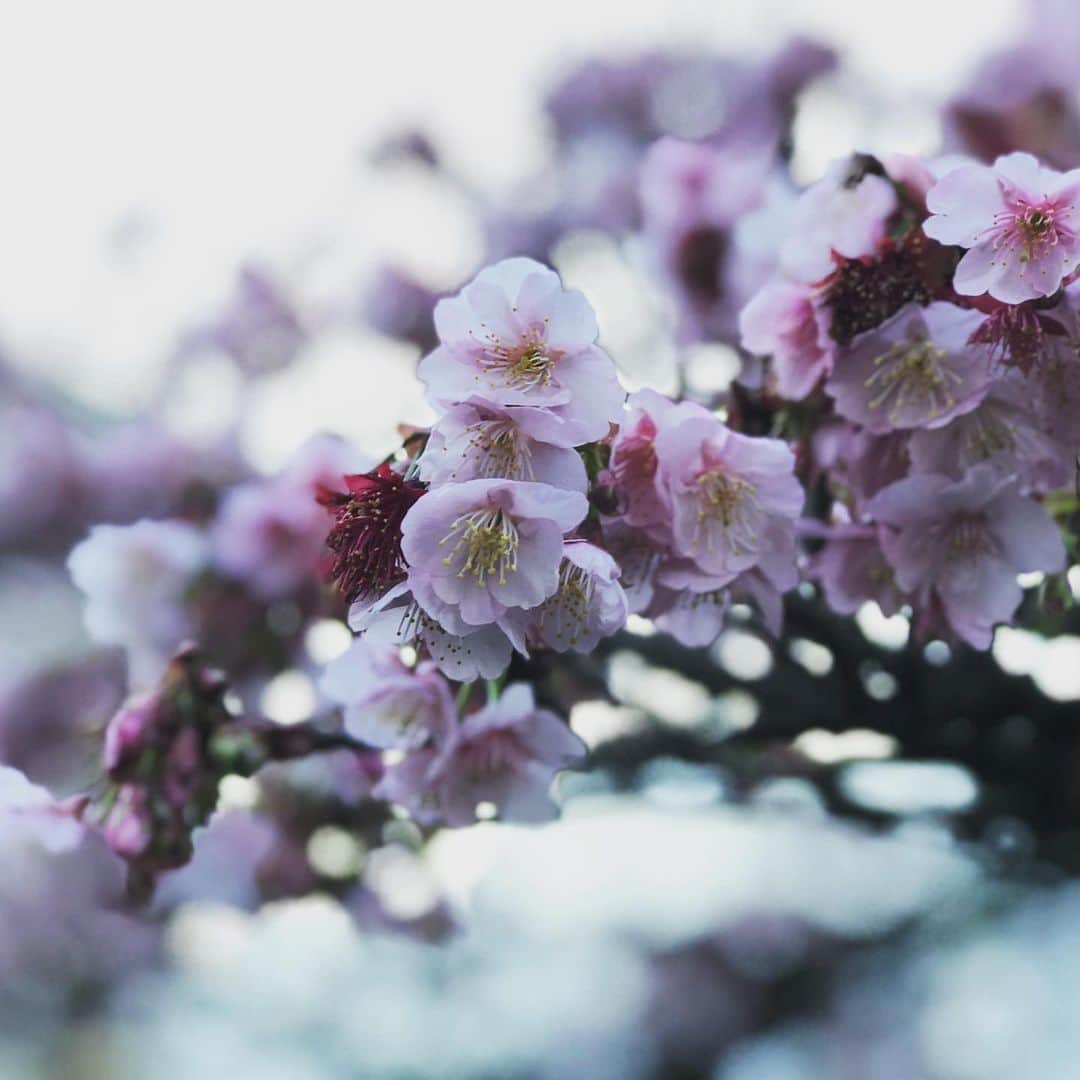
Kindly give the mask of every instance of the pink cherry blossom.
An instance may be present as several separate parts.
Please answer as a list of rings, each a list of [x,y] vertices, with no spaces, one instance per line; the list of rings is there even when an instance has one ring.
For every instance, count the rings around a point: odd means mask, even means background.
[[[923,225],[926,235],[941,242],[969,248],[956,269],[953,286],[958,293],[972,296],[986,293],[1010,305],[1054,294],[1080,264],[1080,169],[1062,173],[1043,166],[1030,154],[1018,152],[998,157],[992,166],[970,165],[950,171],[927,194],[927,205],[932,215]]]
[[[595,545],[580,541],[570,541],[564,545],[558,588],[552,596],[531,612],[529,638],[559,653],[571,650],[582,653],[590,653],[600,640],[613,634],[624,626],[628,615],[628,604],[625,593],[619,582],[620,568],[610,554]]]
[[[70,807],[57,802],[47,790],[33,783],[20,770],[0,763],[0,832],[16,831],[30,837],[48,851],[57,852],[70,850],[78,845],[86,830]]]
[[[184,604],[185,594],[195,577],[209,565],[211,548],[201,530],[182,522],[142,520],[127,526],[97,525],[70,553],[67,566],[75,584],[85,595],[84,623],[91,637],[98,643],[123,646],[127,651],[131,678],[135,684],[146,686],[155,682],[175,648],[192,633],[192,620]]]
[[[937,474],[919,474],[886,487],[866,507],[877,521],[892,527],[882,535],[883,547],[901,589],[915,595],[918,606],[939,602],[954,633],[978,649],[989,647],[995,624],[1011,619],[1023,595],[1016,579],[1018,573],[1035,571],[1056,572],[1065,566],[1065,552],[1060,531],[1039,503],[1018,493],[1014,478],[1003,477],[990,464],[974,466],[961,481]]]
[[[328,697],[344,706],[344,724],[347,731],[360,741],[379,748],[417,749],[430,739],[441,737],[456,720],[453,701],[447,682],[431,661],[422,662],[413,670],[404,664],[396,647],[378,644],[366,638],[357,638],[345,653],[327,665],[320,686]]]
[[[453,634],[466,634],[477,627],[496,622],[511,609],[532,609],[554,594],[558,586],[564,534],[580,522],[587,510],[587,501],[581,493],[560,490],[545,484],[505,480],[473,480],[432,489],[410,509],[402,524],[402,551],[409,566],[408,585],[421,608]]]
[[[650,531],[666,541],[670,531],[670,508],[658,485],[655,441],[659,425],[676,406],[671,400],[650,389],[644,389],[631,395],[628,400],[628,409],[611,444],[608,479],[614,486],[619,505],[618,516],[628,525]]]
[[[240,485],[227,492],[212,528],[215,563],[222,571],[245,582],[258,595],[266,599],[278,599],[318,580],[319,564],[324,555],[330,515],[316,500],[317,491],[327,488],[340,492],[345,486],[344,476],[369,466],[369,459],[341,440],[319,436],[303,446],[285,471],[273,478]]]
[[[776,439],[749,437],[736,433],[703,408],[686,402],[668,415],[656,439],[659,480],[671,505],[673,550],[676,555],[694,562],[703,575],[731,577],[760,563],[767,555],[791,548],[794,521],[803,506],[803,490],[794,474],[794,455],[784,443]]]
[[[898,205],[893,185],[884,177],[873,173],[852,177],[852,163],[848,158],[833,163],[823,178],[805,191],[796,205],[791,234],[780,250],[780,266],[785,275],[809,284],[824,279],[834,268],[834,253],[848,259],[873,254],[879,240],[885,235],[886,224]]]
[[[829,335],[829,317],[818,293],[805,283],[775,276],[758,291],[740,313],[739,322],[743,348],[755,354],[771,356],[777,392],[784,398],[798,400],[807,396],[821,380],[832,371],[837,348]]]
[[[807,573],[819,580],[830,608],[840,614],[853,614],[867,601],[875,601],[886,616],[896,613],[905,602],[905,595],[897,586],[894,570],[885,555],[878,529],[856,527],[846,534],[842,531],[828,539],[823,550],[811,560]]]
[[[557,274],[529,258],[512,258],[486,268],[456,296],[439,301],[434,314],[440,345],[419,363],[418,374],[432,403],[443,409],[476,398],[501,406],[529,406],[546,411],[546,435],[535,429],[533,436],[568,447],[602,438],[619,414],[624,395],[611,359],[595,344],[598,330],[594,313],[580,291],[564,289]]]
[[[840,360],[826,386],[839,414],[879,435],[898,429],[944,426],[954,417],[977,407],[992,381],[987,351],[969,346],[968,339],[982,321],[982,314],[937,301],[924,308],[910,304],[881,326],[858,337]]]
[[[351,628],[373,643],[400,646],[414,646],[431,659],[442,673],[455,681],[468,682],[479,678],[494,679],[502,675],[508,666],[513,648],[505,632],[494,624],[473,629],[465,634],[451,634],[436,620],[423,611],[413,598],[406,584],[400,582],[374,603],[358,602],[350,609],[349,621]]]
[[[493,803],[502,821],[537,822],[552,819],[558,812],[549,790],[556,771],[582,765],[586,754],[585,746],[554,713],[536,706],[531,686],[516,683],[505,689],[497,701],[467,715],[442,747],[408,756],[401,764],[391,767],[375,793],[404,805],[422,822],[442,821],[453,827],[473,824],[479,803]]]
[[[908,447],[913,469],[921,473],[938,473],[960,478],[973,465],[990,460],[1002,472],[1016,476],[1021,492],[1055,490],[1069,481],[1073,468],[1070,454],[1065,444],[1048,433],[1054,429],[1038,408],[1043,397],[1037,391],[1039,381],[1013,373],[996,379],[976,409],[956,417],[944,427],[920,430],[912,434]]]
[[[494,478],[540,482],[584,493],[587,488],[587,477],[580,455],[571,448],[555,445],[533,435],[534,429],[544,433],[550,429],[542,410],[523,407],[500,407],[477,400],[456,405],[444,414],[432,429],[418,467],[420,479],[430,484]]]

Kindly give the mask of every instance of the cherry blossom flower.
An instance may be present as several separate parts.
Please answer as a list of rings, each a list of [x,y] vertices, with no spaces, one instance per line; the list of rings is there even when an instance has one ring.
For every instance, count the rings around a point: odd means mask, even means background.
[[[184,596],[196,575],[208,565],[211,551],[206,537],[195,527],[181,522],[143,520],[127,526],[98,525],[92,528],[88,537],[75,547],[68,558],[68,569],[75,584],[85,595],[84,621],[89,634],[98,643],[123,646],[127,650],[132,681],[145,685],[154,681],[174,649],[191,633],[191,620],[184,606]]]
[[[507,635],[495,624],[471,629],[465,634],[450,634],[438,621],[427,614],[413,598],[406,584],[400,583],[372,604],[358,602],[350,609],[349,622],[352,629],[374,643],[402,646],[415,646],[425,655],[431,658],[442,673],[455,681],[468,682],[479,678],[496,679],[504,673],[509,663],[513,647]]]
[[[957,268],[952,285],[959,294],[973,296],[986,293],[1010,305],[1054,294],[1080,263],[1080,169],[1062,173],[1043,166],[1030,154],[1016,152],[997,158],[993,166],[971,165],[950,171],[927,194],[927,205],[932,215],[922,226],[927,235],[943,243],[958,245],[968,249]]]
[[[877,521],[892,527],[882,535],[883,547],[901,589],[916,596],[919,605],[939,601],[954,633],[978,649],[989,647],[995,624],[1011,619],[1022,597],[1016,574],[1033,571],[1056,572],[1065,565],[1065,550],[1059,530],[1039,503],[1019,494],[1014,478],[1004,477],[990,465],[976,465],[959,481],[938,474],[919,474],[884,488],[866,507]]]
[[[345,729],[357,739],[372,746],[383,748],[417,749],[430,739],[442,737],[457,718],[447,682],[430,661],[420,663],[414,671],[404,664],[396,647],[376,644],[366,638],[357,638],[345,653],[327,665],[321,681],[321,688],[328,697],[344,706]]]
[[[784,273],[797,280],[809,283],[820,281],[834,270],[834,254],[850,259],[873,254],[880,239],[884,236],[887,222],[897,207],[896,192],[887,178],[865,168],[862,157],[856,155],[854,159],[840,159],[831,165],[823,178],[805,191],[797,203],[791,234],[780,250],[780,266]]]
[[[806,397],[822,379],[831,372],[835,361],[836,345],[829,336],[828,315],[817,292],[806,284],[776,276],[758,291],[740,313],[739,324],[743,348],[755,354],[771,356],[777,394],[794,401]]]
[[[1013,374],[995,380],[977,407],[955,418],[945,426],[914,432],[907,446],[913,469],[921,473],[936,473],[961,478],[971,466],[989,461],[1003,473],[1016,476],[1021,492],[1054,490],[1068,483],[1072,469],[1067,446],[1048,433],[1049,425],[1039,409],[1042,395],[1035,393],[1034,381]]]
[[[279,599],[317,581],[331,519],[316,499],[320,492],[345,490],[345,476],[370,465],[369,458],[342,440],[325,436],[309,439],[282,473],[270,479],[238,485],[228,490],[218,511],[211,533],[216,565],[227,574],[246,583],[260,598]]]
[[[515,683],[504,690],[498,700],[466,716],[443,746],[408,756],[402,763],[391,767],[375,793],[406,806],[421,822],[442,821],[451,826],[466,826],[477,820],[477,806],[483,803],[494,803],[501,820],[529,823],[550,820],[558,812],[549,790],[556,771],[581,765],[587,753],[584,745],[554,713],[536,706],[531,686]]]
[[[656,439],[659,477],[671,506],[674,553],[695,563],[702,574],[731,577],[754,566],[771,553],[790,548],[794,520],[802,509],[803,491],[794,474],[794,455],[784,443],[775,439],[748,437],[734,432],[701,407],[686,402],[668,416]]]
[[[895,573],[883,550],[880,529],[855,527],[845,533],[842,528],[828,539],[823,550],[811,560],[808,573],[820,581],[830,608],[842,614],[854,614],[866,601],[875,600],[885,615],[894,615],[907,600],[903,592],[897,587]]]
[[[586,473],[580,455],[571,448],[549,442],[532,434],[534,428],[542,434],[551,430],[542,410],[523,407],[499,407],[479,401],[461,403],[447,411],[431,430],[425,450],[418,463],[419,478],[430,484],[496,478],[539,482],[584,493],[588,487]]]
[[[653,532],[666,540],[670,530],[670,509],[657,483],[657,460],[655,442],[659,425],[676,406],[671,400],[650,389],[644,389],[631,395],[628,400],[628,410],[612,442],[607,478],[614,487],[618,501],[618,517],[628,525]]]
[[[954,417],[977,407],[992,381],[986,351],[970,347],[967,340],[982,321],[982,315],[941,301],[924,308],[910,305],[880,327],[856,338],[825,386],[841,415],[879,435],[898,429],[942,426]]]
[[[760,204],[775,154],[767,142],[755,147],[719,145],[665,137],[652,144],[641,167],[640,188],[645,240],[652,258],[679,303],[683,337],[690,339],[701,337],[707,329],[711,336],[724,336],[732,317],[727,276],[732,229],[740,216]]]
[[[0,763],[0,831],[7,832],[13,829],[29,837],[49,852],[69,851],[78,845],[86,830],[78,818],[79,803],[62,804],[56,801],[47,790],[33,783],[17,769]]]
[[[545,484],[503,480],[475,480],[434,488],[413,506],[403,521],[401,550],[409,566],[408,584],[421,608],[453,634],[465,634],[477,627],[496,622],[512,608],[534,608],[556,592],[563,549],[562,536],[582,520],[588,507],[582,493],[563,491]]]
[[[628,613],[628,604],[625,593],[619,582],[620,568],[610,554],[595,545],[580,541],[571,541],[564,544],[558,587],[554,594],[531,612],[529,639],[560,653],[570,650],[582,653],[590,653],[600,640],[613,634],[624,627]]]
[[[456,296],[440,301],[435,310],[435,324],[441,345],[421,361],[417,375],[425,383],[429,399],[438,407],[446,408],[476,398],[501,406],[530,406],[546,410],[548,435],[533,430],[534,437],[565,445],[577,445],[602,438],[619,413],[624,396],[611,359],[595,344],[598,330],[594,313],[581,292],[563,289],[557,274],[531,259],[513,257],[486,268]]]

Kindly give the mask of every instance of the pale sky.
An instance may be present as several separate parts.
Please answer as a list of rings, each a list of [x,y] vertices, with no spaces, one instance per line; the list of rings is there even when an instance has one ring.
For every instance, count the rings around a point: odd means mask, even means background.
[[[478,240],[460,208],[419,181],[404,186],[366,175],[357,167],[360,150],[400,122],[418,122],[431,131],[463,174],[496,189],[527,173],[543,152],[538,92],[553,73],[583,54],[682,44],[764,53],[791,30],[814,34],[848,49],[853,64],[893,100],[886,137],[867,117],[877,102],[873,93],[816,102],[806,111],[804,171],[811,172],[852,145],[886,140],[897,149],[931,149],[934,136],[928,104],[944,95],[983,48],[1004,42],[1017,21],[1019,0],[909,0],[897,25],[881,26],[892,6],[859,1],[669,0],[654,4],[548,0],[537,4],[459,3],[197,0],[170,4],[145,0],[40,1],[8,6],[0,25],[0,124],[5,158],[0,180],[0,333],[34,369],[55,375],[91,401],[124,410],[137,407],[178,324],[220,297],[238,262],[254,254],[289,272],[318,263],[309,286],[330,293],[387,252],[439,280],[453,281],[476,258]],[[115,254],[117,236],[135,237],[122,258]]]

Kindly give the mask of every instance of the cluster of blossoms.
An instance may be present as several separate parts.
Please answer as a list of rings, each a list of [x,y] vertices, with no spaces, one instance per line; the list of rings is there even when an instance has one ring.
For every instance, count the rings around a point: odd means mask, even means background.
[[[980,649],[989,646],[995,624],[1012,619],[1023,595],[1016,576],[1025,572],[1059,573],[1067,560],[1061,533],[1041,499],[1069,482],[1079,431],[1075,406],[1080,395],[1079,326],[1074,278],[1080,262],[1080,171],[1061,175],[1027,155],[1014,152],[989,165],[859,157],[837,165],[796,204],[793,230],[779,249],[777,270],[741,312],[742,341],[748,352],[771,357],[765,390],[791,403],[790,419],[801,421],[810,463],[807,480],[820,485],[820,528],[808,522],[804,530],[826,541],[809,565],[834,610],[847,612],[872,599],[888,614],[910,604],[921,636],[957,637]]]
[[[545,792],[552,770],[579,760],[581,747],[550,714],[534,708],[530,689],[522,684],[456,723],[444,675],[463,683],[502,676],[515,652],[525,659],[536,649],[587,652],[623,627],[630,612],[643,612],[688,645],[708,644],[718,636],[730,597],[753,599],[774,624],[779,620],[779,595],[796,584],[795,523],[804,502],[791,451],[779,440],[741,436],[704,407],[643,390],[626,401],[613,362],[597,345],[596,318],[582,294],[564,289],[556,273],[531,260],[517,257],[486,268],[459,295],[440,301],[434,315],[439,344],[419,365],[419,376],[441,417],[404,455],[368,474],[346,477],[347,492],[323,498],[337,516],[328,544],[335,553],[334,575],[352,600],[350,623],[363,637],[336,665],[324,688],[347,707],[346,724],[359,739],[405,752],[377,790],[424,817],[459,823],[472,820],[478,802],[492,803],[503,817],[530,818],[550,808]],[[407,669],[392,650],[408,644],[422,659]]]

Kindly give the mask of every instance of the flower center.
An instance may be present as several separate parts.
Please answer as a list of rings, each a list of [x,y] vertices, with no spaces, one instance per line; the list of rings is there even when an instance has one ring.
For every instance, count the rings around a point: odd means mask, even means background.
[[[570,646],[575,646],[588,623],[588,616],[595,587],[595,577],[568,560],[564,560],[561,566],[558,591],[542,605],[540,617],[541,627],[548,620],[555,624],[554,633],[556,638]]]
[[[995,215],[994,224],[989,231],[995,235],[994,249],[1019,247],[1018,257],[1021,263],[1026,263],[1039,256],[1048,248],[1057,244],[1059,240],[1059,231],[1055,222],[1055,207],[1051,205],[1032,205],[1022,199],[1014,199],[1006,208]]]
[[[995,546],[982,517],[966,516],[954,522],[948,532],[946,558],[950,562],[964,560],[982,555],[995,553]]]
[[[517,737],[513,732],[505,730],[492,730],[461,749],[461,767],[466,777],[473,783],[491,782],[507,771],[515,768],[522,755],[521,745]]]
[[[477,476],[484,478],[506,478],[518,480],[532,480],[534,476],[531,459],[531,454],[527,441],[521,438],[513,424],[480,421],[469,428],[469,443],[478,455]]]
[[[537,341],[518,344],[513,348],[497,343],[486,350],[481,359],[481,364],[486,370],[501,373],[505,387],[521,390],[529,390],[550,385],[553,371],[557,357],[550,355],[543,344]]]
[[[884,354],[874,359],[875,370],[863,384],[873,393],[868,405],[871,410],[888,406],[890,421],[899,422],[903,410],[913,405],[921,406],[927,418],[933,418],[954,405],[953,388],[963,382],[961,378],[944,363],[947,354],[924,339],[913,344],[908,342],[895,345]]]
[[[493,577],[499,585],[506,585],[507,575],[516,571],[519,535],[513,522],[499,509],[474,511],[461,516],[454,521],[447,536],[440,541],[440,546],[454,541],[450,554],[442,561],[448,567],[460,562],[457,576],[463,578],[471,574],[477,585],[483,586]]]
[[[733,477],[717,469],[704,472],[698,476],[697,481],[701,495],[701,507],[698,517],[719,519],[725,528],[730,527],[744,517],[746,502],[758,503],[754,497],[755,489],[749,482],[737,477]]]

